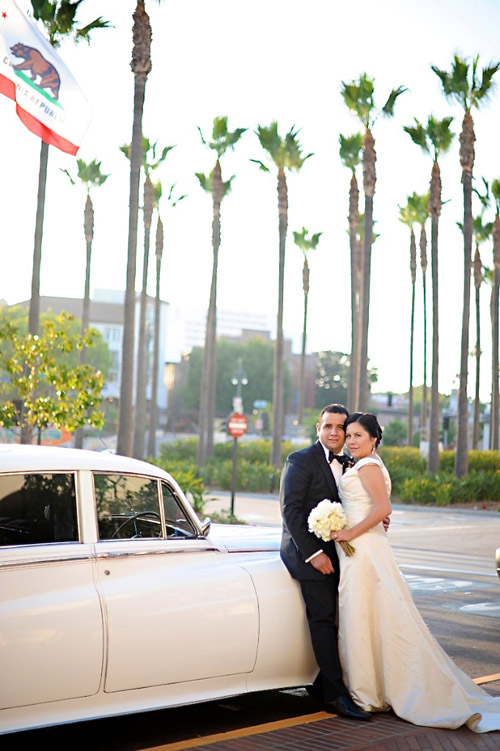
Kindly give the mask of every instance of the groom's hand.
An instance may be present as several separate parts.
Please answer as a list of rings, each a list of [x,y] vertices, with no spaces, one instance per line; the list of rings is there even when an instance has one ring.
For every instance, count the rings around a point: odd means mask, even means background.
[[[323,574],[327,575],[334,573],[334,570],[332,562],[328,555],[324,553],[320,553],[310,560],[310,564],[317,570]]]

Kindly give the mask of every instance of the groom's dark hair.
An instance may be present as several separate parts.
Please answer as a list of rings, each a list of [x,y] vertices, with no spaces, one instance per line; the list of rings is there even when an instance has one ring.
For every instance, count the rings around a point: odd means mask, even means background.
[[[346,416],[346,420],[349,416],[349,413],[346,407],[340,404],[334,403],[324,407],[321,411],[319,417],[320,423],[322,418],[325,413],[332,413],[343,414]]]

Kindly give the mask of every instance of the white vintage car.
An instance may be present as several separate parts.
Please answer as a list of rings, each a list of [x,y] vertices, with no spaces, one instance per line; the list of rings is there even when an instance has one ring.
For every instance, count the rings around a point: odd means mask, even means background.
[[[180,488],[169,474],[150,464],[108,453],[33,446],[0,445],[0,733],[88,719],[174,706],[267,689],[305,685],[312,681],[317,673],[299,588],[288,574],[279,557],[279,529],[201,524]]]

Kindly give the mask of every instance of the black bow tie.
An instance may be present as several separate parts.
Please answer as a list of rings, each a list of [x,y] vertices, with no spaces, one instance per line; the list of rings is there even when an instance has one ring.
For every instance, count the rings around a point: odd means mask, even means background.
[[[342,454],[335,454],[331,451],[329,451],[328,459],[329,465],[334,459],[336,460],[343,466],[345,466],[348,461],[348,457],[346,455]]]

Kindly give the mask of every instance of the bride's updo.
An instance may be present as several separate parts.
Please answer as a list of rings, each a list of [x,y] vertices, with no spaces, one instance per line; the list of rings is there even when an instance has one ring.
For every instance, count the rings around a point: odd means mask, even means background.
[[[376,439],[376,443],[375,446],[378,447],[382,439],[382,429],[375,415],[370,413],[355,412],[349,415],[345,423],[345,431],[351,423],[357,422],[361,424],[371,437]]]

